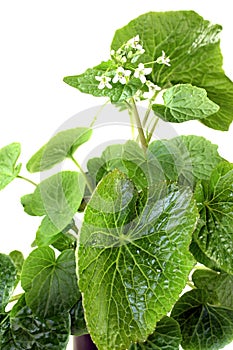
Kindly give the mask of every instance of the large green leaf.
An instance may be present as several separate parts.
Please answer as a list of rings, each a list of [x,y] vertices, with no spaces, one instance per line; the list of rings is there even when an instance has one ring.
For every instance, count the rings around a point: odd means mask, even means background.
[[[6,305],[7,305],[12,293],[14,289],[16,278],[17,272],[14,264],[10,257],[4,254],[0,254],[0,313],[4,313]]]
[[[12,143],[0,149],[0,190],[1,190],[5,187],[13,180],[17,177],[19,173],[21,168],[21,164],[16,165],[19,156],[21,151],[21,147],[19,143]]]
[[[211,115],[215,113],[219,110],[219,106],[215,104],[215,103],[208,99],[206,90],[204,89],[195,87],[190,84],[178,84],[166,90],[163,95],[164,105],[154,104],[152,107],[157,116],[166,121],[180,123],[185,121],[198,119],[199,120],[206,118]]]
[[[3,330],[2,335],[0,338],[0,342],[1,350],[20,350],[24,349],[39,350],[49,349],[52,350],[65,350],[69,337],[69,329],[70,325],[68,313],[62,315],[62,317],[56,318],[50,318],[42,319],[34,315],[28,306],[26,305],[24,296],[22,296],[10,312],[10,317],[8,316],[3,325]]]
[[[196,289],[186,293],[178,300],[173,309],[171,315],[180,325],[183,340],[181,344],[184,350],[218,350],[233,340],[233,310],[212,305],[212,301],[206,290]]]
[[[30,307],[34,314],[43,318],[55,316],[59,315],[70,310],[80,297],[80,293],[78,289],[75,268],[75,259],[73,250],[64,250],[56,260],[54,251],[50,247],[36,248],[28,257],[25,261],[22,272],[21,279],[22,286],[25,291],[27,305]]]
[[[192,279],[194,283],[197,288],[204,289],[210,292],[214,292],[217,294],[218,300],[221,306],[226,307],[233,309],[233,276],[223,272],[222,273],[218,273],[214,271],[208,270],[196,270],[192,275]]]
[[[92,134],[92,130],[88,128],[80,128],[69,129],[58,133],[50,139],[48,143],[41,147],[39,151],[34,154],[30,159],[27,164],[27,170],[32,173],[46,170],[51,168],[55,165],[61,162],[66,158],[70,157],[77,149],[81,145],[89,140]]]
[[[157,322],[170,310],[186,283],[187,277],[193,263],[188,248],[197,218],[196,206],[193,200],[191,191],[187,188],[168,187],[160,185],[155,186],[153,191],[149,190],[149,197],[145,206],[138,211],[135,207],[137,200],[137,192],[131,180],[118,170],[114,170],[102,179],[87,206],[85,212],[83,225],[80,232],[78,246],[77,259],[79,287],[83,295],[83,302],[88,329],[99,350],[127,349],[131,343],[145,341],[155,328]]]
[[[154,333],[148,337],[147,341],[143,343],[134,344],[128,349],[131,350],[179,350],[179,346],[181,342],[181,336],[179,324],[173,319],[169,317],[165,316],[157,323],[156,328]]]
[[[212,260],[208,257],[206,255],[200,248],[198,244],[196,243],[194,239],[193,239],[190,245],[189,249],[192,254],[196,260],[198,262],[212,270],[216,271],[220,271],[220,269],[213,260]]]
[[[226,272],[233,273],[233,248],[232,244],[233,236],[233,164],[222,162],[213,171],[209,183],[202,182],[197,185],[195,192],[195,196],[200,214],[200,219],[194,237],[196,242],[204,253],[212,260],[214,261],[219,268],[226,271]]]
[[[144,63],[154,61],[161,56],[162,49],[170,59],[171,66],[161,65],[155,63],[151,65],[153,71],[150,79],[155,83],[162,87],[166,88],[171,85],[189,83],[195,86],[206,89],[208,97],[220,107],[219,111],[213,115],[203,120],[204,123],[210,127],[222,130],[227,130],[233,118],[233,108],[232,104],[233,90],[233,84],[224,74],[222,67],[222,56],[219,43],[219,33],[221,30],[221,26],[212,24],[204,19],[196,13],[192,11],[174,11],[172,12],[152,12],[144,14],[133,20],[126,26],[116,31],[112,44],[112,48],[116,50],[131,38],[139,34],[146,52],[137,60]]]
[[[124,101],[133,96],[142,85],[139,79],[132,78],[128,84],[123,85],[119,82],[112,84],[112,88],[110,89],[106,87],[102,89],[98,89],[99,81],[94,77],[104,75],[107,71],[107,76],[111,78],[115,77],[116,69],[116,65],[113,61],[109,60],[98,65],[90,69],[87,69],[83,74],[72,76],[65,77],[64,80],[67,84],[78,89],[82,92],[86,93],[91,94],[98,97],[105,96],[110,98],[113,103]]]
[[[180,136],[167,140],[160,140],[152,142],[149,146],[149,150],[159,163],[164,171],[164,175],[168,180],[175,181],[193,186],[200,180],[209,180],[211,173],[215,167],[222,159],[218,153],[218,146],[213,144],[209,141],[202,137],[193,135],[187,136]]]
[[[33,194],[25,196],[21,200],[24,206],[25,211],[32,215],[45,216],[37,232],[36,243],[39,246],[52,244],[57,239],[57,235],[69,225],[74,215],[77,211],[79,207],[83,197],[85,185],[85,181],[83,177],[80,173],[68,171],[63,171],[52,176],[44,180],[38,185]]]

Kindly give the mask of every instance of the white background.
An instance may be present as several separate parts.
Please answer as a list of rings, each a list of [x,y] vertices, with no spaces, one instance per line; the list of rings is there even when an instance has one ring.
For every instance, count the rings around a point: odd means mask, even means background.
[[[161,1],[151,0],[124,0],[112,1],[36,0],[1,0],[0,5],[0,114],[1,121],[0,132],[0,147],[15,141],[22,143],[22,153],[20,161],[25,163],[35,151],[51,137],[57,128],[69,118],[81,111],[101,103],[105,101],[81,93],[62,82],[64,76],[78,74],[107,58],[109,54],[109,48],[114,31],[142,13],[149,11],[182,10],[180,9],[194,10],[214,23],[222,24],[221,46],[224,57],[224,67],[228,76],[233,80],[233,68],[232,33],[233,29],[231,0],[212,1],[208,0],[165,0]],[[21,250],[27,254],[39,223],[37,219],[25,215],[19,201],[21,196],[32,191],[33,187],[29,184],[17,180],[0,193],[0,251],[7,253],[14,249]],[[233,162],[232,146],[233,128],[227,133],[212,130],[196,122],[190,122],[177,126],[178,133],[203,135],[213,142],[218,144],[221,155]],[[23,175],[28,176],[24,166],[22,171]],[[30,176],[36,181],[38,176]]]

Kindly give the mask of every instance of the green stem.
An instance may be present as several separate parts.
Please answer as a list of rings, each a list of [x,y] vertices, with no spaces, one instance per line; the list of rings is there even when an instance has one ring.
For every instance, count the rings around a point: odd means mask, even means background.
[[[131,105],[132,111],[134,118],[138,131],[141,144],[143,148],[147,148],[148,145],[145,137],[143,129],[140,118],[135,102],[133,98],[131,100]]]
[[[21,179],[30,183],[35,186],[37,186],[37,184],[31,180],[23,176],[19,175],[18,174],[17,178]]]
[[[84,177],[86,182],[86,184],[90,192],[93,193],[94,189],[87,175],[82,168],[75,158],[74,159],[73,155],[71,155],[70,158],[78,168]]]
[[[148,145],[150,141],[154,132],[159,121],[159,118],[157,117],[148,135],[147,139]]]
[[[151,110],[151,103],[149,103],[149,105],[146,111],[143,121],[142,126],[145,127],[149,117]]]

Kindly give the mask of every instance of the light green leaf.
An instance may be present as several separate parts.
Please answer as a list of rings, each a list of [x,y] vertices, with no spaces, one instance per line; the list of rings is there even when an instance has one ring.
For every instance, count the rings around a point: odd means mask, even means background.
[[[190,120],[200,120],[206,118],[211,115],[215,113],[219,110],[219,106],[214,103],[207,97],[207,93],[205,89],[200,88],[193,86],[190,84],[178,84],[168,89],[167,89],[163,95],[164,105],[153,104],[152,108],[156,115],[162,119],[169,122],[180,123]]]
[[[179,324],[175,320],[170,317],[165,316],[157,323],[156,328],[153,334],[148,337],[147,341],[143,343],[134,344],[128,349],[131,350],[179,350],[179,346],[181,342],[181,336]]]
[[[36,243],[39,245],[48,245],[54,242],[57,238],[57,234],[64,230],[70,223],[74,215],[77,211],[81,203],[83,197],[85,185],[85,181],[82,175],[76,172],[67,171],[63,171],[52,176],[42,181],[37,187],[32,195],[28,195],[28,197],[23,196],[23,201],[26,211],[38,216],[45,216],[37,232]]]
[[[186,293],[178,300],[173,309],[171,315],[180,325],[183,340],[181,344],[184,350],[217,350],[222,348],[233,340],[233,310],[217,306],[211,305],[211,300],[206,290],[196,289]]]
[[[0,340],[1,350],[20,350],[24,349],[41,350],[47,349],[54,350],[65,350],[69,337],[69,328],[70,324],[69,319],[69,314],[63,314],[62,317],[56,318],[50,318],[42,319],[34,315],[28,306],[26,305],[24,296],[22,296],[12,310],[10,314],[10,319],[5,321],[3,337]]]
[[[65,159],[70,157],[81,145],[89,140],[92,134],[92,130],[88,128],[83,128],[79,128],[69,129],[58,133],[50,139],[48,143],[41,147],[39,151],[35,153],[27,163],[27,170],[32,173],[46,170],[51,168],[55,165],[61,162]]]
[[[17,272],[14,264],[10,257],[4,254],[0,254],[0,313],[4,313],[5,312],[5,308],[8,303],[14,289],[16,278],[16,276]]]
[[[64,80],[67,84],[78,89],[82,92],[94,95],[94,96],[99,97],[105,96],[110,98],[113,103],[124,101],[133,96],[142,85],[139,79],[132,78],[128,84],[123,85],[119,82],[115,83],[110,82],[112,88],[110,89],[106,87],[102,89],[98,89],[99,81],[98,82],[95,77],[105,74],[112,79],[115,76],[117,67],[113,61],[109,60],[98,65],[92,68],[87,69],[83,74],[72,76],[65,77]]]
[[[232,103],[233,93],[233,83],[224,74],[222,67],[222,57],[219,40],[219,34],[222,28],[218,25],[214,25],[204,19],[196,13],[192,11],[173,11],[171,12],[151,12],[144,14],[133,20],[127,25],[116,31],[112,44],[112,49],[116,50],[131,38],[139,34],[142,41],[145,52],[139,59],[137,63],[141,62],[144,63],[155,61],[161,54],[163,50],[170,59],[171,66],[162,65],[155,63],[150,65],[153,69],[152,74],[149,78],[156,84],[163,88],[178,84],[186,84],[188,83],[206,90],[208,97],[220,107],[219,111],[210,117],[203,119],[203,123],[212,128],[223,130],[227,130],[233,119],[233,107]]]
[[[28,257],[25,261],[22,272],[21,279],[22,286],[25,291],[26,302],[34,314],[43,318],[57,316],[70,310],[73,305],[78,301],[80,294],[77,284],[77,280],[75,270],[75,259],[73,250],[64,250],[56,260],[54,251],[50,247],[36,248]]]
[[[220,306],[227,307],[233,309],[233,276],[223,272],[221,273],[209,270],[196,270],[192,275],[192,279],[194,283],[197,288],[204,289],[209,292],[216,292]]]
[[[15,288],[20,280],[20,279],[22,268],[24,261],[24,257],[22,253],[19,251],[15,250],[11,252],[10,253],[9,255],[14,264],[17,271],[17,278],[15,282]]]
[[[143,342],[154,330],[157,322],[169,311],[184,287],[193,262],[189,253],[188,249],[197,218],[196,206],[192,199],[192,192],[187,188],[179,189],[175,186],[169,187],[158,185],[148,192],[149,197],[145,206],[138,211],[135,207],[137,200],[137,192],[132,182],[121,172],[116,170],[103,177],[86,208],[82,227],[79,236],[77,259],[79,287],[83,295],[83,302],[88,329],[99,350],[127,349],[132,342]]]
[[[219,268],[229,273],[233,273],[233,248],[232,244],[233,236],[233,164],[223,162],[218,165],[211,175],[209,183],[202,182],[197,185],[195,192],[195,196],[200,215],[200,220],[194,235],[194,239],[201,249],[210,259],[214,261]]]
[[[180,136],[167,140],[160,140],[152,142],[149,146],[149,151],[157,160],[160,164],[164,172],[164,176],[169,180],[173,181],[177,181],[182,184],[187,184],[192,187],[195,186],[196,182],[200,180],[209,180],[211,173],[216,166],[222,159],[218,153],[218,146],[213,144],[203,137],[192,135],[187,136]]]
[[[19,173],[21,168],[21,164],[16,165],[19,156],[21,151],[21,147],[19,143],[12,143],[0,149],[0,190],[1,190],[5,187],[18,176]]]
[[[80,336],[86,334],[88,334],[88,332],[84,316],[84,312],[82,304],[82,298],[80,297],[79,301],[74,305],[70,312],[71,322],[71,334],[76,336]]]

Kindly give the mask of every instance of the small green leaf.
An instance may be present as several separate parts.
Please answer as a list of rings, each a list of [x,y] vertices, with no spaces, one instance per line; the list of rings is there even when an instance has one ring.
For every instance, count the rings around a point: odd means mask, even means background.
[[[4,313],[5,312],[5,308],[8,303],[14,289],[16,278],[16,276],[17,272],[14,264],[10,257],[4,254],[0,254],[0,313]]]
[[[115,83],[115,84],[110,82],[112,89],[106,87],[102,89],[98,89],[99,81],[96,80],[96,76],[100,76],[106,73],[108,77],[113,78],[115,75],[117,67],[113,61],[109,60],[98,65],[92,68],[87,69],[84,73],[79,75],[73,76],[69,76],[64,78],[64,82],[71,86],[76,88],[85,93],[91,94],[97,97],[105,96],[110,98],[111,102],[115,103],[117,102],[124,101],[133,96],[142,85],[139,79],[132,78],[128,84],[123,85],[119,82]]]
[[[67,249],[71,249],[75,247],[76,246],[76,242],[75,238],[68,234],[64,233],[60,233],[56,236],[56,240],[52,244],[54,248],[60,251],[63,251]]]
[[[37,187],[32,195],[28,195],[28,197],[23,196],[23,202],[27,211],[39,216],[45,216],[37,232],[36,243],[39,246],[52,244],[57,239],[57,235],[69,225],[74,215],[77,211],[81,203],[83,197],[85,185],[85,181],[82,175],[76,172],[67,171],[63,171],[52,176],[42,181]]]
[[[164,176],[171,181],[177,181],[182,184],[188,184],[193,188],[198,180],[209,180],[212,171],[222,159],[218,153],[218,146],[213,144],[203,137],[192,135],[180,136],[167,140],[160,140],[152,142],[149,146],[149,151],[157,160],[160,164],[164,172]]]
[[[99,350],[125,349],[129,347],[132,342],[143,342],[154,330],[157,322],[170,310],[186,283],[188,275],[193,263],[188,249],[197,218],[196,206],[192,198],[192,192],[187,188],[180,189],[175,186],[169,187],[158,185],[149,191],[149,197],[144,207],[138,212],[135,206],[137,199],[137,192],[132,182],[121,172],[115,170],[104,177],[99,184],[85,210],[84,221],[79,236],[77,259],[79,287],[83,295],[83,302],[88,329]]]
[[[92,134],[92,130],[88,128],[75,128],[59,132],[55,136],[50,139],[48,143],[41,147],[39,151],[35,153],[27,163],[27,170],[32,173],[46,170],[51,168],[55,165],[61,162],[65,159],[70,157],[77,149],[81,145],[89,140]]]
[[[232,247],[233,232],[233,164],[222,162],[213,171],[209,183],[203,182],[198,184],[195,191],[195,196],[200,215],[200,220],[194,235],[195,242],[199,245],[200,249],[207,255],[207,257],[214,261],[219,268],[229,273],[233,273],[233,245]]]
[[[8,332],[3,337],[1,350],[16,350],[29,349],[42,350],[46,349],[57,350],[65,350],[69,337],[69,329],[70,325],[68,312],[59,317],[42,319],[39,317],[34,315],[28,306],[26,305],[24,296],[22,296],[12,310],[10,314],[10,324],[8,324]]]
[[[208,98],[221,107],[218,112],[200,121],[212,128],[222,130],[227,130],[233,119],[233,107],[232,103],[233,95],[233,84],[230,79],[225,76],[222,66],[223,61],[220,47],[219,34],[222,29],[220,25],[211,24],[196,13],[192,11],[168,11],[166,12],[151,12],[144,14],[133,20],[130,23],[116,31],[111,47],[115,51],[131,38],[139,35],[144,47],[145,52],[139,59],[137,63],[146,63],[156,61],[157,58],[161,56],[162,49],[168,57],[169,55],[171,67],[155,63],[150,65],[153,70],[149,78],[156,84],[163,88],[178,84],[191,84],[197,87],[204,88],[207,92]]]
[[[157,323],[156,328],[153,334],[148,337],[147,341],[143,343],[134,344],[128,349],[131,350],[179,350],[179,346],[182,340],[179,324],[175,320],[170,317],[165,316]]]
[[[56,259],[54,251],[49,247],[43,247],[34,250],[25,261],[21,277],[22,286],[25,291],[27,305],[31,308],[32,312],[38,316],[43,318],[57,316],[70,310],[80,297],[80,293],[78,289],[75,268],[74,250],[66,250],[61,253],[57,259]]]
[[[32,205],[33,193],[31,194],[29,194],[22,196],[20,200],[25,212],[29,215],[31,216],[35,216],[37,215],[33,212]]]
[[[88,334],[88,332],[86,324],[84,317],[84,312],[82,304],[82,299],[80,296],[80,298],[76,304],[73,307],[70,312],[71,322],[71,334],[76,336],[80,336],[86,334]]]
[[[178,300],[173,309],[171,315],[180,325],[183,340],[181,344],[184,350],[217,350],[222,348],[233,340],[233,310],[217,306],[211,305],[211,300],[206,290],[196,289],[186,293]]]
[[[203,289],[209,292],[216,292],[220,306],[227,307],[233,309],[233,276],[223,272],[221,273],[209,270],[196,270],[192,275],[192,279],[194,283],[197,288]]]
[[[162,119],[169,122],[181,123],[190,120],[200,120],[206,118],[211,115],[215,113],[219,110],[219,106],[217,105],[208,98],[206,90],[204,89],[193,86],[190,84],[178,84],[173,87],[167,89],[163,95],[164,105],[153,104],[152,108],[156,115]]]
[[[18,176],[19,173],[21,168],[21,164],[16,165],[19,156],[21,151],[21,147],[19,143],[12,143],[0,149],[0,190],[1,190],[5,187]]]

